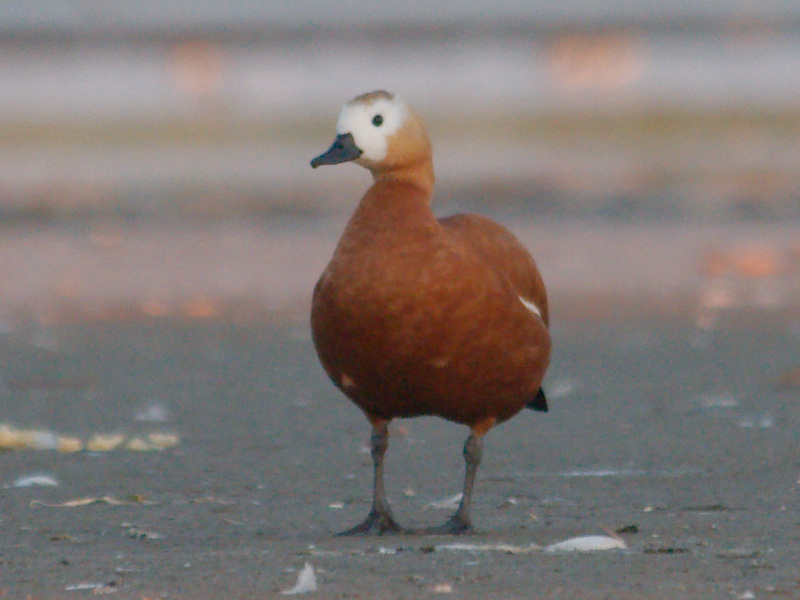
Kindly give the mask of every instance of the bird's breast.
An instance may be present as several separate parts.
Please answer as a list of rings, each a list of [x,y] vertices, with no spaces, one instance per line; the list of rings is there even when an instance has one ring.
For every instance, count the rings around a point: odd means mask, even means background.
[[[431,247],[422,252],[413,252],[406,247],[378,261],[375,251],[367,257],[336,254],[316,286],[312,307],[312,333],[318,354],[329,376],[342,391],[368,412],[390,416],[408,416],[416,414],[438,414],[467,423],[483,397],[526,398],[538,389],[549,349],[549,337],[545,325],[521,304],[509,284],[479,261],[452,249]]]

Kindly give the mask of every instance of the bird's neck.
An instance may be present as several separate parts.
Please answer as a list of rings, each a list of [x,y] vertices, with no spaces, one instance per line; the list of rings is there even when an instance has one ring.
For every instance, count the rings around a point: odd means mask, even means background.
[[[421,180],[417,177],[407,179],[396,175],[402,175],[395,172],[390,176],[376,177],[373,184],[363,197],[349,222],[343,237],[363,245],[381,244],[387,247],[396,245],[405,246],[419,235],[427,236],[440,230],[440,226],[432,211],[430,189],[432,185],[429,181]]]
[[[374,185],[385,183],[404,183],[413,185],[421,190],[430,198],[432,194],[435,180],[433,165],[432,161],[428,157],[426,159],[400,166],[395,166],[390,169],[378,170],[372,170]]]

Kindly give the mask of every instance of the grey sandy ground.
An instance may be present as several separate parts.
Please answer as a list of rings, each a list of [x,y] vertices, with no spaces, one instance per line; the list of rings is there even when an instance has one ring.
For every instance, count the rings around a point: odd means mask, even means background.
[[[182,440],[176,448],[155,452],[62,453],[28,450],[0,454],[0,596],[11,598],[81,598],[103,590],[121,598],[269,598],[292,586],[306,561],[316,570],[320,598],[411,598],[447,596],[462,598],[791,598],[800,594],[800,462],[796,442],[800,423],[800,390],[776,384],[800,359],[797,315],[789,311],[729,311],[709,337],[699,339],[689,312],[638,312],[622,308],[581,320],[555,310],[555,359],[547,380],[552,410],[547,416],[527,411],[489,434],[475,499],[476,534],[460,538],[407,536],[342,539],[333,535],[361,519],[369,507],[370,461],[365,449],[369,431],[362,415],[332,388],[317,365],[304,319],[278,325],[223,317],[212,320],[152,319],[46,328],[13,327],[0,337],[1,421],[87,438],[97,432],[146,433],[157,429],[177,432]],[[387,469],[389,491],[399,522],[413,527],[443,521],[448,513],[426,506],[456,493],[461,481],[464,428],[433,419],[403,420],[392,432]],[[623,529],[629,549],[586,554],[509,553],[489,550],[455,551],[438,547],[447,543],[543,545],[575,536]],[[59,480],[57,487],[12,487],[17,477],[45,473]],[[129,503],[52,507],[75,499],[107,496]],[[164,409],[166,422],[137,421],[135,415],[152,404]]]

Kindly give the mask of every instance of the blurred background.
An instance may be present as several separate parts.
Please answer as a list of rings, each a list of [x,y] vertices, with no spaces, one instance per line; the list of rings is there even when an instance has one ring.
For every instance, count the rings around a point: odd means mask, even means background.
[[[287,588],[304,562],[314,562],[325,597],[377,597],[424,597],[452,591],[463,598],[529,597],[533,588],[550,598],[636,597],[797,598],[800,347],[800,2],[796,0],[462,0],[378,2],[371,0],[0,0],[0,502],[0,597],[60,598],[67,591],[122,592],[119,597],[263,597]],[[534,253],[549,290],[554,353],[544,386],[554,409],[546,420],[526,412],[493,438],[481,473],[476,522],[504,552],[446,556],[427,541],[378,548],[333,542],[332,534],[365,515],[369,501],[367,425],[328,382],[313,352],[308,322],[311,293],[370,177],[355,164],[311,170],[309,161],[330,147],[342,103],[379,87],[399,94],[423,116],[434,146],[436,214],[477,211],[504,223]],[[422,418],[393,426],[387,473],[402,524],[432,524],[461,482],[463,431]],[[631,552],[587,561],[504,551],[615,529],[631,541]]]
[[[554,294],[631,292],[656,297],[672,291],[725,307],[736,299],[720,281],[761,281],[751,300],[766,306],[787,301],[797,291],[800,209],[800,6],[791,0],[701,0],[670,2],[573,0],[528,2],[493,0],[382,5],[360,0],[323,3],[303,1],[34,0],[0,5],[0,308],[10,314],[22,307],[46,315],[188,314],[202,317],[228,310],[232,303],[303,314],[316,276],[323,268],[347,217],[370,180],[366,172],[351,166],[311,171],[308,161],[330,145],[340,105],[357,94],[382,87],[401,95],[423,115],[434,143],[437,178],[435,212],[480,211],[508,224],[537,255]]]

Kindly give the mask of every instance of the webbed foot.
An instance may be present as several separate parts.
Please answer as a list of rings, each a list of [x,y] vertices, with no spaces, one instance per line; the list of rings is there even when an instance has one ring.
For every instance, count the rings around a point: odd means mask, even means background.
[[[372,535],[379,535],[403,533],[407,531],[397,524],[389,512],[380,512],[372,510],[364,521],[358,525],[352,528],[337,534],[341,536]]]
[[[474,531],[468,518],[464,518],[458,511],[449,519],[441,525],[425,528],[417,532],[426,535],[459,535],[473,533]]]

